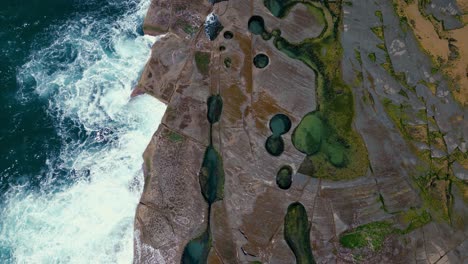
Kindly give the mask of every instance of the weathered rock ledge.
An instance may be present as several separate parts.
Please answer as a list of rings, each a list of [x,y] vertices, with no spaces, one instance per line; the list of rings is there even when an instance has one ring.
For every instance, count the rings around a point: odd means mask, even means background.
[[[145,186],[135,217],[135,263],[181,263],[184,254],[188,255],[186,246],[205,232],[209,233],[207,263],[312,263],[309,257],[302,261],[294,247],[295,239],[289,237],[302,223],[284,224],[294,213],[289,207],[297,201],[305,209],[308,243],[316,263],[462,263],[468,259],[468,217],[466,180],[453,177],[457,173],[465,176],[466,139],[468,130],[464,117],[468,111],[453,102],[440,75],[430,76],[439,80],[439,92],[434,94],[422,80],[430,70],[430,62],[420,50],[414,37],[402,31],[396,14],[387,0],[355,1],[350,5],[335,1],[312,1],[305,4],[289,1],[228,0],[211,2],[206,0],[153,0],[144,22],[144,33],[163,36],[153,45],[152,54],[139,81],[136,94],[145,91],[168,105],[161,124],[144,153]],[[315,135],[299,138],[296,128],[309,113],[319,113],[325,126],[322,147],[312,154],[297,149],[299,139],[309,144]],[[222,192],[216,191],[217,199],[209,203],[201,185],[200,175],[211,175],[204,159],[207,147],[213,147],[219,155],[223,177]],[[209,13],[215,13],[223,27],[212,41],[205,35],[204,22]],[[211,122],[207,116],[211,113],[207,101],[213,94],[222,97],[222,110],[219,122]],[[431,143],[428,138],[406,133],[409,128],[420,126],[441,136]],[[292,172],[290,186],[279,188],[277,176],[286,165]],[[300,44],[314,49],[319,44],[322,54],[309,63]],[[445,176],[432,178],[425,189],[421,187],[434,166],[448,170]],[[341,120],[336,111],[348,112],[347,130],[333,123],[325,125],[328,120]],[[380,22],[385,24],[385,37],[381,40],[371,33]],[[263,18],[264,29],[248,27],[253,15]],[[278,114],[286,115],[291,127],[286,130],[287,122],[273,123],[272,118]],[[291,5],[284,14],[270,6],[283,2]],[[300,48],[286,48],[278,44],[282,39]],[[407,75],[403,82],[397,76],[396,66]],[[423,146],[423,153],[429,153],[430,160],[423,158],[416,146]],[[387,71],[383,65],[388,58],[395,69]],[[353,234],[367,235],[364,246]],[[401,56],[404,50],[413,57],[411,62]],[[267,62],[254,59],[259,54],[266,54]],[[447,162],[435,158],[438,149]],[[344,154],[336,150],[344,140]],[[383,20],[373,13],[383,10]],[[324,95],[324,89],[331,89],[333,95]],[[397,115],[405,116],[405,120],[394,121]],[[324,86],[329,77],[332,88]],[[385,42],[384,49],[378,47],[381,41]],[[268,138],[274,138],[269,149]],[[322,98],[333,98],[329,103]]]

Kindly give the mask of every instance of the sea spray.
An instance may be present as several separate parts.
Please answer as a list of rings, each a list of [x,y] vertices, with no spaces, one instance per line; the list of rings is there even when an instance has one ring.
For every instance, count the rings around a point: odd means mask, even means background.
[[[41,182],[40,188],[32,189],[25,185],[12,186],[5,195],[0,214],[2,220],[0,224],[0,257],[4,263],[131,263],[133,255],[133,228],[134,212],[140,196],[142,184],[141,157],[165,110],[165,106],[152,97],[145,95],[130,99],[131,88],[135,85],[141,71],[149,56],[151,46],[155,38],[141,35],[141,23],[150,1],[144,0],[126,6],[129,10],[114,20],[99,18],[99,14],[71,19],[48,34],[55,40],[51,45],[34,53],[29,61],[19,71],[17,78],[21,85],[20,96],[24,101],[33,96],[40,96],[49,102],[48,114],[55,120],[55,128],[62,141],[62,147],[59,156],[49,158],[47,171]]]

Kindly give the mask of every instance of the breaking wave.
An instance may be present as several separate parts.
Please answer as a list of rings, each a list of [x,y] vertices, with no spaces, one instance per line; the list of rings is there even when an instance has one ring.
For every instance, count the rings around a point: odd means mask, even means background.
[[[19,71],[17,78],[21,88],[18,97],[26,103],[33,95],[48,101],[49,108],[47,113],[55,119],[55,128],[61,140],[62,145],[59,156],[50,157],[47,162],[47,171],[36,189],[26,183],[10,186],[0,205],[0,258],[3,263],[131,263],[133,255],[133,224],[135,211],[142,189],[142,154],[158,125],[165,110],[165,106],[152,97],[145,95],[131,99],[130,94],[150,54],[150,49],[156,38],[141,35],[141,24],[150,0],[129,0],[116,3],[108,2],[105,8],[72,18],[62,25],[51,28],[47,32],[55,41],[48,47],[35,51],[28,62]],[[102,14],[109,11],[109,4],[126,10],[118,17]]]

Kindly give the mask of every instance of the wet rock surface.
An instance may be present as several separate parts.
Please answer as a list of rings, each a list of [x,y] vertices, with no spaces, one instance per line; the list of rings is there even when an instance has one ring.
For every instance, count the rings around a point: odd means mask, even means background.
[[[212,40],[216,39],[216,38],[223,29],[224,28],[220,21],[219,20],[217,15],[213,13],[211,13],[206,18],[204,26],[206,35],[208,38],[208,39],[212,41]]]
[[[467,147],[468,125],[464,118],[468,110],[454,100],[447,86],[446,77],[432,69],[432,61],[420,48],[418,40],[397,14],[391,1],[315,1],[308,3],[275,0],[257,1],[175,1],[153,0],[144,23],[145,34],[162,35],[155,44],[137,87],[167,104],[168,108],[144,155],[145,186],[135,217],[135,263],[457,263],[466,262],[468,252],[467,163]],[[216,37],[207,36],[206,18],[213,12],[222,28],[216,29]],[[451,25],[454,12],[437,9],[427,10]],[[269,59],[264,67],[256,67],[254,57],[262,53]],[[441,6],[443,1],[434,1],[435,6]]]

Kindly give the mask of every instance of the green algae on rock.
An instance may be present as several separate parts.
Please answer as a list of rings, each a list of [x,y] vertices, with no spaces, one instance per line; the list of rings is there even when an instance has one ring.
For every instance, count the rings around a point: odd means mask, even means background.
[[[274,156],[280,156],[284,151],[284,142],[281,136],[273,135],[272,135],[268,137],[265,144],[265,147],[268,152],[269,153]]]
[[[313,112],[306,115],[301,121],[294,131],[292,138],[293,145],[300,151],[310,156],[318,153],[319,151],[324,154],[327,161],[336,167],[341,167],[345,166],[348,160],[346,153],[348,149],[348,145],[339,138],[321,118],[319,112]]]
[[[171,131],[168,135],[169,140],[173,141],[174,142],[180,142],[184,140],[184,137],[178,133],[177,133],[173,131]]]
[[[407,234],[429,223],[432,219],[431,215],[424,209],[414,209],[414,208],[404,212],[400,212],[396,214],[402,220],[403,224],[408,225],[403,229],[398,228],[390,221],[381,221],[371,222],[357,227],[351,230],[349,230],[340,235],[339,240],[340,244],[344,247],[352,249],[367,248],[373,251],[379,251],[383,246],[385,240],[391,235],[402,235]]]
[[[329,138],[327,142],[328,143],[323,146],[323,151],[327,158],[327,161],[332,165],[337,168],[342,168],[346,166],[349,161],[348,156],[346,153],[350,151],[348,151],[349,146],[340,142],[340,139],[333,138]]]
[[[223,101],[221,96],[219,95],[213,95],[208,98],[207,102],[208,108],[207,114],[207,118],[211,125],[212,124],[217,123],[220,119],[222,111],[223,105]]]
[[[206,150],[204,157],[202,166],[199,177],[202,194],[210,206],[214,201],[223,200],[224,180],[224,172],[223,167],[222,160],[218,153],[211,144]]]
[[[277,174],[276,178],[276,182],[279,188],[284,189],[284,190],[289,189],[292,183],[292,179],[293,169],[289,166],[286,165],[286,166],[281,167]]]
[[[289,205],[287,211],[284,221],[284,236],[287,243],[295,255],[297,264],[311,264],[315,262],[312,252],[310,240],[310,226],[306,210],[302,204],[298,202],[296,202]]]
[[[209,252],[211,248],[211,235],[209,229],[205,230],[200,236],[190,241],[185,247],[182,255],[181,264],[203,264],[207,263]]]
[[[364,225],[358,227],[352,230],[347,232],[341,236],[339,240],[341,245],[344,247],[353,249],[358,248],[369,247],[371,250],[376,251],[380,250],[386,237],[391,234],[395,232],[395,230],[392,223],[385,221],[378,222],[374,222]]]
[[[199,175],[199,183],[201,188],[201,192],[208,205],[208,218],[210,220],[211,207],[213,203],[223,199],[224,195],[224,180],[225,182],[223,163],[221,157],[212,144],[212,134],[209,134],[210,143],[206,148],[202,164]],[[211,227],[210,222],[208,219],[208,224],[206,229],[202,235],[192,240],[185,246],[182,257],[181,264],[187,264],[198,263],[202,264],[207,263],[208,257],[211,247]],[[211,95],[207,101],[207,118],[210,124],[210,131],[212,131],[213,124],[220,121],[223,105],[222,97],[219,95]]]
[[[315,72],[317,92],[318,110],[319,115],[314,112],[307,114],[303,119],[314,120],[314,127],[308,127],[308,122],[302,122],[295,130],[293,137],[293,143],[299,151],[308,154],[318,170],[314,172],[315,177],[339,180],[359,177],[364,175],[368,167],[367,149],[361,137],[352,127],[354,115],[354,103],[351,88],[342,80],[340,62],[341,64],[342,49],[339,39],[340,16],[329,10],[328,4],[317,4],[313,6],[322,9],[327,29],[317,38],[308,39],[298,44],[293,44],[280,36],[275,36],[273,41],[276,48],[291,58],[299,60]],[[265,5],[276,17],[286,16],[287,10],[299,2],[291,1],[284,2],[265,0]],[[322,133],[310,133],[316,130],[315,124],[323,124],[317,130],[324,129]],[[309,115],[317,115],[314,119]],[[319,153],[321,155],[313,155]]]
[[[311,112],[304,117],[299,124],[295,129],[292,136],[292,142],[295,147],[300,151],[308,155],[312,155],[316,153],[320,150],[323,140],[326,136],[326,132],[322,121],[319,116],[318,112]]]
[[[199,176],[200,186],[204,197],[210,206],[214,202],[223,199],[224,181],[224,171],[221,157],[212,144],[212,134],[210,133],[210,145],[207,147],[205,152],[201,170]],[[213,124],[219,121],[221,116],[223,105],[222,97],[219,94],[210,96],[207,101],[208,108],[207,111],[207,118],[210,123],[210,131]]]
[[[207,76],[209,73],[210,55],[211,57],[210,53],[197,51],[196,53],[195,51],[195,63],[198,70],[202,75]]]

